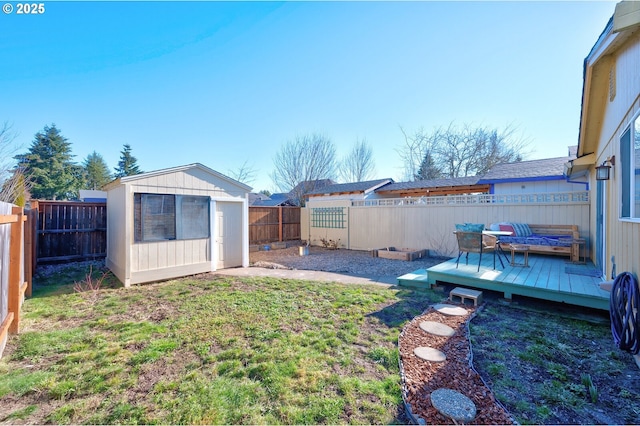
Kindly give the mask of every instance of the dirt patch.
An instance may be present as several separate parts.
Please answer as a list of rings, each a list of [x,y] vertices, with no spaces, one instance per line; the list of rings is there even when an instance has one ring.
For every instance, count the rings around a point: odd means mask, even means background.
[[[276,269],[287,269],[310,270],[339,273],[354,275],[383,276],[393,276],[397,277],[421,269],[425,269],[440,263],[446,259],[427,256],[413,261],[407,261],[375,257],[368,251],[348,250],[344,249],[332,250],[321,247],[310,246],[308,256],[300,256],[298,246],[294,245],[285,249],[254,252],[250,253],[250,263],[254,266]]]

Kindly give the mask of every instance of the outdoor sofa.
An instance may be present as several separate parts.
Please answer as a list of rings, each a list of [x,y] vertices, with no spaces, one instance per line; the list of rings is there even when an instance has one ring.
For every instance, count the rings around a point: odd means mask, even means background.
[[[496,231],[498,230],[512,232],[511,236],[500,236],[500,244],[503,250],[508,250],[510,244],[524,244],[529,246],[529,253],[550,254],[568,256],[571,261],[575,262],[579,261],[580,237],[577,225],[549,225],[502,222],[503,223],[491,224],[490,229]]]

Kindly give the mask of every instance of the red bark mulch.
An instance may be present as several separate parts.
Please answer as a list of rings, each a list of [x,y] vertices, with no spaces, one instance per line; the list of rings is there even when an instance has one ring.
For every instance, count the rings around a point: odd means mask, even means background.
[[[430,393],[440,388],[454,389],[471,399],[476,406],[478,412],[472,424],[514,424],[513,419],[496,400],[490,389],[486,386],[479,375],[470,365],[471,352],[467,329],[467,323],[475,311],[475,307],[463,306],[469,311],[467,316],[448,316],[438,312],[432,307],[406,325],[399,339],[399,349],[402,366],[402,378],[403,394],[414,421],[421,417],[427,424],[456,424],[453,420],[437,412],[430,402]],[[445,324],[454,329],[456,333],[450,337],[443,337],[430,334],[420,329],[419,324],[424,321],[433,321]],[[414,354],[414,349],[421,346],[432,347],[445,353],[447,359],[441,363],[422,360]]]

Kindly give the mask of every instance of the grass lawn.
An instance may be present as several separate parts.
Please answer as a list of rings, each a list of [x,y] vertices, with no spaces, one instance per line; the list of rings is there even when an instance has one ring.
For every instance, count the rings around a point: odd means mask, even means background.
[[[31,298],[24,303],[21,333],[10,338],[0,365],[0,421],[9,423],[178,424],[284,424],[351,423],[384,424],[402,422],[397,340],[403,324],[443,297],[441,293],[266,278],[258,279],[204,276],[123,289],[108,275],[99,291],[74,292],[74,281],[84,280],[87,270],[69,269],[41,279]]]

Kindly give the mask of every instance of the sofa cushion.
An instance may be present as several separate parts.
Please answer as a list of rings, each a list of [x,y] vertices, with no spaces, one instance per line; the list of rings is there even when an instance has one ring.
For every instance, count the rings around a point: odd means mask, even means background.
[[[514,229],[512,225],[508,224],[500,224],[499,226],[499,230],[505,232],[509,232],[513,233],[510,235],[515,236],[516,236],[515,230]]]
[[[466,228],[467,231],[476,232],[481,232],[483,231],[485,227],[484,224],[465,223],[467,230]]]
[[[477,232],[482,232],[484,229],[484,224],[463,223],[465,224],[455,224],[455,226],[456,230],[460,231]]]
[[[526,237],[532,236],[532,232],[528,224],[524,223],[511,223],[512,226],[515,232],[516,237],[517,236]]]

